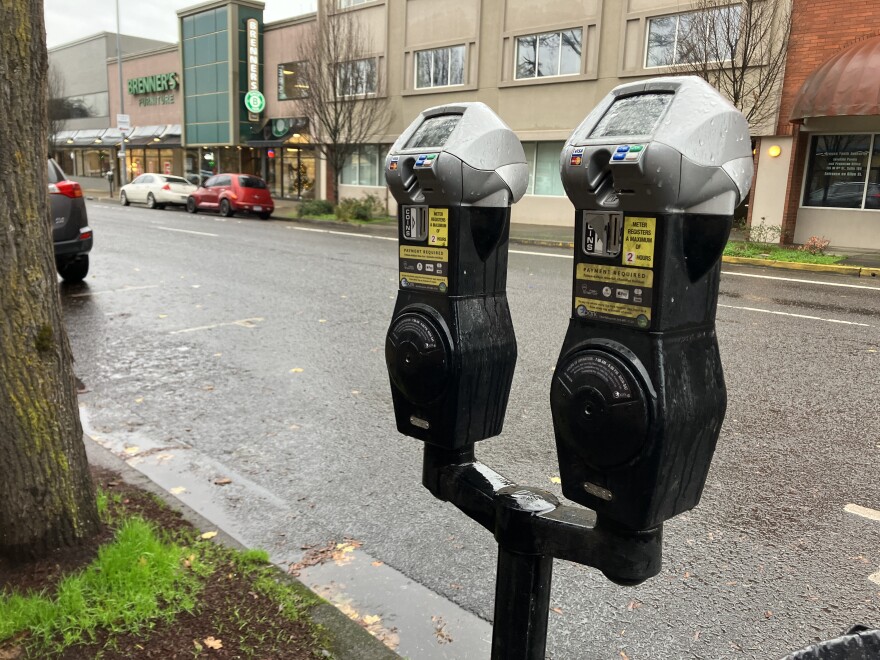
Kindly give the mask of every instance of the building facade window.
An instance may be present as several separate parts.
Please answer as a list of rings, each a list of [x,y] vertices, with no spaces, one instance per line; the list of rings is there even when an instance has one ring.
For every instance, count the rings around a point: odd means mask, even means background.
[[[437,87],[460,85],[464,84],[464,77],[465,45],[456,46],[420,51],[416,52],[416,74],[415,87],[419,89]]]
[[[367,58],[338,64],[336,72],[337,96],[351,96],[375,94],[377,87],[377,71],[375,58]]]
[[[384,185],[384,152],[379,145],[358,145],[346,159],[340,177],[340,183],[347,185],[372,186]]]
[[[526,194],[549,196],[564,196],[565,194],[560,175],[559,159],[564,145],[564,141],[554,141],[552,142],[525,142],[523,145],[529,167],[529,182]]]
[[[812,137],[808,160],[803,200],[803,206],[851,209],[880,209],[880,134],[849,134],[845,135],[816,135]]]
[[[582,37],[582,28],[521,36],[516,39],[516,64],[515,79],[520,80],[544,77],[577,74],[581,71]]]
[[[307,71],[308,62],[291,62],[278,65],[277,73],[278,79],[278,100],[293,100],[307,97],[309,92],[309,87]]]
[[[372,0],[338,0],[338,7],[342,9],[348,8],[359,5],[364,4]]]
[[[732,58],[732,45],[738,41],[741,10],[739,5],[729,6],[682,13],[649,19],[645,64],[646,68],[669,66],[697,62],[727,61]]]

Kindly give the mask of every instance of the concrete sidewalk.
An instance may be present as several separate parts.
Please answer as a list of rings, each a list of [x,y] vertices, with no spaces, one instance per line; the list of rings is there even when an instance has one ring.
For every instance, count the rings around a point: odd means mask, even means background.
[[[723,257],[724,263],[730,263],[805,271],[833,273],[854,276],[880,278],[880,250],[841,248],[831,246],[828,250],[830,254],[842,255],[846,258],[834,265],[809,264],[735,257]],[[573,229],[569,226],[545,225],[522,223],[511,223],[510,240],[514,244],[573,249]],[[334,226],[343,227],[350,231],[381,235],[396,236],[396,226],[388,223],[363,225],[343,222],[301,220],[296,217],[300,202],[286,199],[275,199],[276,208],[272,219],[294,221],[325,226]],[[108,202],[113,202],[119,200],[110,197],[108,189],[87,188],[83,190],[87,198]],[[742,235],[735,230],[731,235],[731,240],[742,240]]]

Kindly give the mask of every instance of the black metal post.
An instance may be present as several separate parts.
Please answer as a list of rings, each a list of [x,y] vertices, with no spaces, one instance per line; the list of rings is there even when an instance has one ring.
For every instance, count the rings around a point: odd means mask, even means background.
[[[491,660],[543,660],[545,656],[553,559],[551,556],[515,553],[499,546],[496,583],[495,608]]]

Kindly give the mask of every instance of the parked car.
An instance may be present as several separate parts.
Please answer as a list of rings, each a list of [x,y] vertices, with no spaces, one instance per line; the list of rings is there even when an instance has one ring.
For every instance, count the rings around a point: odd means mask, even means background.
[[[60,276],[67,282],[80,282],[87,276],[89,268],[89,254],[93,245],[93,233],[88,224],[87,212],[80,184],[68,179],[59,165],[50,157],[48,163],[48,191],[56,267]]]
[[[168,205],[176,205],[185,206],[188,197],[197,187],[182,177],[155,173],[144,173],[135,178],[132,182],[121,187],[120,192],[120,202],[123,206],[127,206],[132,202],[145,203],[150,209],[161,209]]]
[[[225,173],[211,176],[195,191],[189,195],[186,204],[187,211],[194,213],[200,210],[215,210],[228,217],[238,212],[254,213],[264,220],[269,218],[274,210],[274,203],[267,185],[264,180],[254,175],[237,173]]]

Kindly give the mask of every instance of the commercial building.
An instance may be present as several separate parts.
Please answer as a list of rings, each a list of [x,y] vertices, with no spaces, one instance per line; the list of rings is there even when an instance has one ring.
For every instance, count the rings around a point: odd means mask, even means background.
[[[80,177],[99,177],[114,167],[115,150],[123,137],[114,128],[110,104],[112,75],[109,65],[110,59],[116,57],[117,34],[104,32],[56,47],[49,51],[50,109],[50,139],[54,145],[53,154],[69,175]],[[120,35],[119,43],[122,53],[136,53],[162,48],[174,48],[174,44],[128,35]]]
[[[794,0],[792,30],[776,135],[763,139],[758,150],[758,172],[752,208],[752,223],[783,227],[783,240],[800,244],[815,236],[828,238],[833,246],[880,249],[880,86],[878,80],[880,61],[880,5],[869,2],[820,0]]]
[[[143,171],[169,171],[195,179],[218,171],[246,171],[266,177],[276,197],[333,198],[334,176],[321,154],[322,129],[304,108],[302,96],[309,93],[308,67],[315,64],[301,48],[312,32],[331,21],[355,20],[365,34],[358,57],[337,70],[358,71],[360,83],[345,91],[352,97],[383,99],[386,122],[358,144],[340,171],[340,198],[372,194],[395,211],[383,181],[384,154],[399,133],[425,107],[463,101],[482,101],[494,109],[522,139],[531,171],[527,194],[513,209],[513,222],[572,225],[574,211],[563,191],[559,175],[559,152],[570,132],[608,91],[621,83],[680,72],[689,57],[682,47],[683,32],[693,21],[692,3],[675,0],[445,0],[336,0],[318,3],[318,12],[265,24],[262,3],[254,0],[214,0],[178,11],[179,43],[135,49],[123,45],[123,103],[135,131],[128,136],[126,165],[129,177]],[[794,0],[792,33],[782,95],[771,99],[767,119],[753,127],[757,168],[750,217],[752,223],[783,226],[786,238],[801,243],[814,233],[827,236],[835,246],[880,246],[880,234],[873,221],[880,209],[873,190],[880,187],[880,112],[876,104],[846,105],[847,89],[841,89],[829,112],[821,107],[828,73],[822,64],[837,55],[848,63],[846,79],[869,85],[880,63],[869,54],[880,11],[867,3]],[[104,142],[120,143],[110,119],[119,111],[119,83],[114,50],[96,54],[78,69],[101,80],[108,105],[101,126],[66,125],[75,148],[76,175],[99,172],[113,150],[83,144],[93,136],[78,131],[102,129]],[[719,11],[738,18],[736,3]],[[93,163],[86,151],[108,152]],[[789,0],[768,0],[785,8]],[[49,57],[65,56],[54,48]]]

